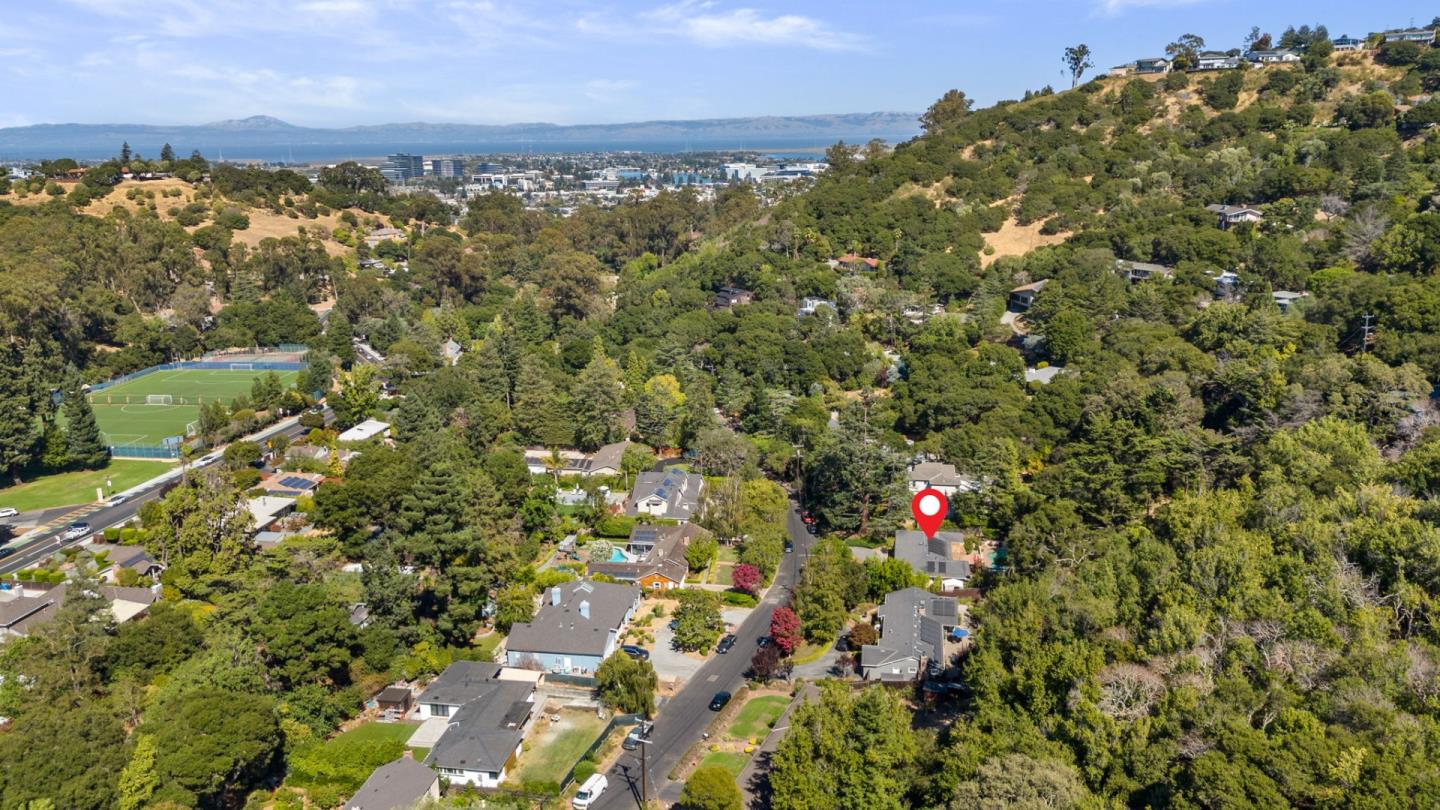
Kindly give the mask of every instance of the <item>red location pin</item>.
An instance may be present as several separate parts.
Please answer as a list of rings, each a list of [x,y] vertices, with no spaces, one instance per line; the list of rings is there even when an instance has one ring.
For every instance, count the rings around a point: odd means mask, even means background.
[[[933,488],[927,488],[917,493],[912,500],[912,512],[918,524],[928,538],[933,538],[948,514],[948,501],[943,493]]]

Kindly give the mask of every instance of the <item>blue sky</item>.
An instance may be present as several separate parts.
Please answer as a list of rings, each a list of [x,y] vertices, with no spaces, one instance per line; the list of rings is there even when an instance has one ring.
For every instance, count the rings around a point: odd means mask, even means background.
[[[1164,44],[1189,31],[1222,48],[1237,47],[1252,24],[1277,34],[1288,25],[1325,23],[1334,37],[1428,21],[1440,6],[1380,0],[1367,3],[1288,0],[965,0],[910,2],[898,0],[600,0],[41,0],[6,0],[0,4],[0,126],[61,122],[192,123],[267,113],[300,125],[331,126],[407,121],[602,123],[655,119],[897,110],[918,112],[951,86],[987,103],[1051,83],[1061,87],[1060,56],[1063,47],[1085,41],[1095,53],[1096,69],[1163,51]]]

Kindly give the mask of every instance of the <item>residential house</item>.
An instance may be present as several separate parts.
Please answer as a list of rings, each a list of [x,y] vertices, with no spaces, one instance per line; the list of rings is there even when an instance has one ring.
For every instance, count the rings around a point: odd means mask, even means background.
[[[438,800],[440,796],[439,777],[433,770],[414,760],[410,751],[406,750],[401,758],[376,768],[345,806],[343,810],[407,810],[430,800]]]
[[[1064,367],[1054,366],[1053,365],[1040,368],[1026,368],[1024,375],[1025,382],[1037,382],[1044,385],[1048,385],[1055,377],[1064,371]]]
[[[457,365],[464,350],[462,346],[452,338],[445,341],[441,348],[442,357],[447,364],[452,366]]]
[[[752,303],[754,298],[753,291],[728,285],[717,290],[714,303],[715,307],[727,309]]]
[[[118,545],[103,543],[93,543],[84,547],[90,554],[97,557],[103,554],[108,567],[103,573],[105,579],[110,582],[116,582],[121,569],[129,569],[143,579],[154,580],[166,567],[157,560],[141,545]]]
[[[1241,66],[1243,62],[1241,57],[1223,52],[1213,51],[1205,51],[1198,55],[1194,69],[1198,71],[1207,71],[1233,69]]]
[[[699,512],[701,493],[704,483],[702,476],[673,467],[661,472],[649,471],[638,474],[625,510],[626,514],[631,516],[646,515],[686,523]]]
[[[1170,60],[1164,57],[1148,57],[1137,59],[1134,64],[1134,73],[1138,75],[1153,74],[1165,74],[1170,72],[1172,68],[1172,64]]]
[[[946,637],[959,623],[959,606],[954,598],[936,595],[922,589],[912,587],[888,593],[876,611],[881,623],[880,636],[876,644],[863,646],[861,650],[861,669],[864,679],[885,682],[905,682],[919,679],[931,663],[944,666],[948,658],[946,654]]]
[[[413,705],[414,696],[412,690],[406,687],[392,685],[382,690],[376,697],[377,708],[382,712],[391,713],[401,717],[409,713]]]
[[[1334,51],[1359,51],[1364,49],[1365,44],[1365,40],[1351,37],[1347,35],[1343,35],[1332,41]]]
[[[624,582],[634,583],[646,591],[675,589],[683,586],[689,567],[685,554],[693,539],[710,536],[709,532],[693,523],[675,526],[638,525],[633,528],[625,550],[615,549],[612,561],[589,564],[589,574],[603,574]]]
[[[404,241],[405,237],[404,231],[393,227],[382,227],[376,229],[365,236],[364,241],[372,250],[384,241]]]
[[[1158,277],[1163,278],[1172,278],[1174,273],[1172,268],[1163,265],[1143,262],[1116,259],[1116,271],[1131,282],[1143,281]]]
[[[553,586],[543,595],[543,603],[533,620],[514,625],[506,643],[507,662],[510,666],[573,674],[593,674],[604,659],[617,649],[621,634],[639,606],[641,595],[640,588],[626,585],[580,581]]]
[[[1385,31],[1383,35],[1385,43],[1396,42],[1413,42],[1425,45],[1434,44],[1436,31],[1432,28],[1411,28]]]
[[[1049,279],[1044,279],[1014,288],[1010,292],[1008,300],[1008,309],[1017,312],[1023,312],[1029,309],[1039,291],[1048,283]]]
[[[943,591],[953,591],[962,589],[971,576],[971,565],[966,553],[963,536],[958,532],[941,531],[928,539],[922,531],[904,530],[896,532],[892,556],[909,564],[916,572],[924,575],[931,580],[938,580]]]
[[[912,464],[907,472],[907,479],[910,492],[917,493],[928,488],[936,489],[949,498],[961,492],[976,492],[982,487],[979,482],[961,475],[952,464],[934,461],[921,461]]]
[[[1112,78],[1120,78],[1127,77],[1135,73],[1137,69],[1136,63],[1132,62],[1112,67],[1108,70],[1107,75]]]
[[[838,312],[838,309],[833,301],[826,299],[815,297],[806,297],[801,300],[797,313],[798,317],[814,316],[822,306]]]
[[[1301,292],[1280,290],[1272,291],[1272,299],[1282,314],[1287,313],[1294,304],[1308,296],[1308,292]]]
[[[302,495],[310,495],[324,481],[324,476],[319,474],[298,472],[277,472],[264,477],[257,486],[268,495],[285,498],[297,498]]]
[[[448,721],[446,729],[425,759],[425,764],[434,768],[451,783],[494,789],[502,783],[520,755],[524,736],[534,712],[535,685],[531,683],[496,679],[487,683],[479,695],[462,705]]]
[[[853,272],[861,272],[877,270],[880,262],[878,258],[860,256],[852,253],[844,255],[835,260],[835,267],[841,269]]]
[[[279,520],[292,512],[296,503],[296,499],[292,498],[267,495],[249,499],[246,503],[246,508],[252,517],[254,530],[258,532],[270,530]]]
[[[1223,299],[1230,299],[1239,293],[1241,285],[1240,276],[1232,271],[1222,271],[1215,278],[1215,297]]]
[[[438,676],[428,684],[415,701],[418,706],[418,716],[423,720],[437,717],[448,718],[457,712],[459,708],[473,700],[487,689],[486,684],[495,681],[501,669],[500,665],[491,662],[471,661],[456,661],[450,665]]]
[[[70,584],[45,585],[28,583],[20,587],[0,591],[0,639],[24,637],[38,625],[53,618],[64,603]],[[158,598],[156,591],[148,588],[111,586],[107,585],[98,587],[98,595],[106,601],[115,621],[120,624],[144,615]]]
[[[1245,59],[1250,62],[1260,64],[1274,64],[1300,62],[1300,56],[1289,49],[1269,49],[1265,50],[1253,50],[1245,53]]]
[[[389,437],[391,430],[391,424],[375,419],[369,418],[337,435],[337,442],[363,442],[378,437]]]
[[[561,464],[558,470],[559,475],[588,477],[601,476],[613,476],[621,474],[624,452],[632,443],[626,440],[602,446],[593,455],[570,449],[553,451],[542,448],[528,448],[524,453],[526,465],[532,475],[550,474],[553,458],[557,455]]]
[[[1263,213],[1253,206],[1244,205],[1212,204],[1206,206],[1206,210],[1216,214],[1218,218],[1218,224],[1223,230],[1242,223],[1257,223],[1263,221]]]

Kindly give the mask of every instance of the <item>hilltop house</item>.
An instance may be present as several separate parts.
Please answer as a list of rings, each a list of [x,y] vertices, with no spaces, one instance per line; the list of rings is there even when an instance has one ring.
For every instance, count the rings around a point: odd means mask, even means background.
[[[1432,28],[1412,28],[1410,29],[1400,29],[1385,31],[1383,34],[1385,43],[1396,42],[1413,42],[1425,45],[1434,44],[1436,31]]]
[[[753,292],[746,289],[729,286],[725,286],[718,289],[715,296],[714,306],[718,309],[727,309],[752,303],[754,298]]]
[[[103,543],[91,543],[84,548],[94,557],[104,556],[103,578],[109,582],[117,582],[121,569],[132,570],[139,577],[153,581],[166,567],[148,553],[142,545],[118,545]]]
[[[675,468],[670,468],[662,472],[649,471],[638,474],[625,511],[630,516],[646,515],[686,523],[699,512],[701,492],[704,484],[703,476]]]
[[[1233,69],[1241,66],[1243,62],[1241,57],[1218,51],[1205,51],[1198,55],[1195,67],[1195,71],[1207,71]]]
[[[685,555],[692,539],[709,536],[709,532],[693,523],[675,526],[638,525],[633,528],[625,550],[615,549],[611,560],[606,562],[592,562],[587,569],[592,574],[603,574],[624,582],[636,584],[645,591],[666,590],[682,587],[690,568]]]
[[[1300,56],[1289,49],[1268,49],[1266,50],[1253,50],[1245,53],[1245,59],[1250,62],[1258,64],[1268,64],[1291,63],[1300,61]]]
[[[1164,57],[1148,57],[1135,60],[1134,72],[1139,75],[1152,74],[1165,74],[1170,72],[1172,67],[1171,61]]]
[[[912,464],[907,472],[908,487],[911,493],[917,493],[928,488],[936,489],[949,498],[961,492],[976,492],[982,487],[979,482],[961,475],[952,464],[933,461],[922,461]]]
[[[934,663],[944,666],[946,659],[946,634],[959,624],[959,606],[954,598],[936,595],[922,589],[912,587],[889,593],[876,611],[881,623],[880,636],[876,644],[862,646],[861,651],[861,671],[864,679],[885,682],[904,682],[919,679],[927,666]]]
[[[621,634],[639,606],[641,595],[640,589],[633,586],[585,581],[555,585],[544,594],[542,607],[531,621],[514,625],[505,645],[508,666],[571,674],[593,674],[603,660],[616,650]]]
[[[1343,35],[1332,41],[1334,51],[1359,51],[1364,49],[1365,40],[1351,37],[1347,35]]]
[[[462,346],[452,338],[445,341],[441,348],[442,357],[447,364],[452,366],[457,365],[464,350]]]
[[[971,575],[971,565],[966,554],[963,537],[959,532],[938,531],[933,538],[927,538],[922,531],[902,530],[895,533],[893,557],[909,564],[915,571],[931,580],[937,580],[944,591],[956,591],[964,588]]]
[[[1215,278],[1215,298],[1232,298],[1240,292],[1240,274],[1232,270],[1223,270]]]
[[[1272,299],[1282,314],[1287,313],[1294,304],[1308,296],[1307,292],[1301,292],[1281,290],[1272,291]]]
[[[1211,204],[1206,206],[1206,210],[1216,214],[1218,218],[1218,225],[1223,229],[1228,229],[1242,223],[1257,223],[1263,221],[1263,213],[1255,207],[1243,205]]]
[[[815,297],[805,297],[802,300],[797,311],[797,317],[814,316],[822,306],[838,311],[835,303],[827,299]]]
[[[864,272],[877,270],[880,262],[878,258],[861,256],[852,253],[841,256],[830,263],[832,267],[853,272]]]

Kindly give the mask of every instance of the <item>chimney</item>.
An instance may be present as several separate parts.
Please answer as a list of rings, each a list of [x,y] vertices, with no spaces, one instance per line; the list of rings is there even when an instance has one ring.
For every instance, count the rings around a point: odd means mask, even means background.
[[[561,591],[559,586],[553,586],[551,590],[551,599],[550,601],[552,606],[558,606],[561,601]]]
[[[408,760],[413,759],[413,753],[411,749],[407,748],[402,751],[402,758]]]
[[[586,600],[582,600],[579,604],[579,614],[586,619],[590,619],[590,603]]]

